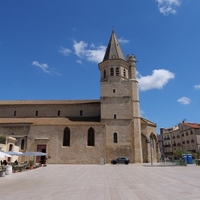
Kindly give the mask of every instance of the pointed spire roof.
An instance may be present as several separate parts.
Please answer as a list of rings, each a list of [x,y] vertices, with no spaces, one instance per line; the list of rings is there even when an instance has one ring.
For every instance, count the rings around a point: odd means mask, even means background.
[[[110,59],[123,59],[124,61],[124,57],[118,41],[115,33],[113,29],[112,32],[112,33],[107,47],[105,55],[103,61]]]

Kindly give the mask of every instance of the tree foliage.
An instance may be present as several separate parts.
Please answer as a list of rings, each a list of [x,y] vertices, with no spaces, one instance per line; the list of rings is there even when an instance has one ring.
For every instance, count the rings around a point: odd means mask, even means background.
[[[0,142],[1,144],[5,144],[6,142],[6,137],[4,136],[0,136]]]
[[[188,152],[186,150],[182,149],[178,149],[173,152],[173,156],[177,159],[181,158],[182,156],[182,154],[188,154]]]

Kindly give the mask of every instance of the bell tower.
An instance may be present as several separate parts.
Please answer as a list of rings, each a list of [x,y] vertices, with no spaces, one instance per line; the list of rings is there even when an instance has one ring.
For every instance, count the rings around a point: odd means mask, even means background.
[[[125,60],[114,30],[113,30],[109,41],[105,55],[103,61],[99,64],[99,68],[101,75],[101,95],[100,99],[101,103],[101,121],[105,123],[106,131],[106,162],[109,163],[113,159],[120,156],[125,156],[129,158],[132,163],[142,163],[141,131],[140,116],[140,111],[138,89],[138,82],[136,79],[136,59],[134,55],[128,55]]]

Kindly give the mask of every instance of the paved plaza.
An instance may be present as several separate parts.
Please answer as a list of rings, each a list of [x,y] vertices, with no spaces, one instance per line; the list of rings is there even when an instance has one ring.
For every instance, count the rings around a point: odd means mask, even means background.
[[[170,200],[200,200],[200,166],[193,165],[183,166],[156,166],[132,164],[126,165],[112,165],[109,164],[105,165],[50,165],[36,169],[11,174],[4,177],[0,177],[0,199],[7,200],[34,200],[43,199],[47,200],[51,199],[62,200]]]

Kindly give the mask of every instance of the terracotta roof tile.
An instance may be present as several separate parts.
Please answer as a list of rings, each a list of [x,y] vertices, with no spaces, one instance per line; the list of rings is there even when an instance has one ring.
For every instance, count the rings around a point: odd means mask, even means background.
[[[200,128],[200,124],[194,123],[182,123],[182,125],[184,125],[188,126],[192,128],[198,128],[196,129]]]
[[[49,105],[66,104],[85,104],[90,103],[88,104],[96,103],[100,103],[100,100],[19,100],[13,101],[15,100],[11,101],[10,100],[8,101],[0,101],[0,105],[38,105],[43,104],[43,105],[47,104]]]
[[[78,125],[87,125],[91,124],[96,125],[102,125],[103,123],[95,121],[96,119],[96,117],[93,121],[91,120],[86,121],[85,119],[84,121],[78,120],[74,120],[74,121],[67,118],[0,118],[0,124],[5,124],[7,127],[8,123],[10,125],[18,124],[31,125]]]

